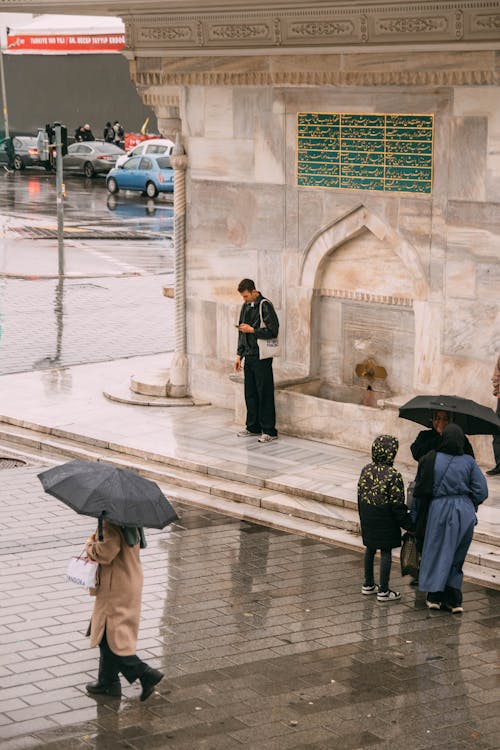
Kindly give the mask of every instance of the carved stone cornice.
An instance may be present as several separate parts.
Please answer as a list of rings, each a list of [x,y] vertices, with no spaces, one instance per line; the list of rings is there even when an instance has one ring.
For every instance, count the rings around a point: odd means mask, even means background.
[[[251,0],[81,0],[0,0],[0,10],[21,10],[33,12],[106,13],[120,15],[125,20],[128,48],[134,54],[231,50],[272,49],[331,48],[337,46],[398,46],[487,42],[500,44],[500,0],[421,0],[417,2],[362,0]]]
[[[500,47],[500,2],[496,0],[470,0],[467,2],[357,3],[333,3],[327,8],[304,3],[302,9],[284,7],[273,13],[271,2],[270,10],[209,13],[159,14],[132,14],[125,18],[129,49],[142,53],[165,50],[176,51],[272,49],[315,48],[340,46],[393,45],[482,42],[496,42]]]

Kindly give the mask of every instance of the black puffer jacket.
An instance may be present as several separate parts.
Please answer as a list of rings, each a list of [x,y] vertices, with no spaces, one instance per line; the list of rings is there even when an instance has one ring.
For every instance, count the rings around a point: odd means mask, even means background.
[[[372,446],[372,462],[363,468],[358,483],[358,508],[364,545],[373,549],[392,549],[401,545],[401,527],[410,531],[414,530],[414,525],[405,503],[404,483],[401,474],[392,466],[398,449],[398,442],[396,438],[388,435],[382,435],[376,438]]]

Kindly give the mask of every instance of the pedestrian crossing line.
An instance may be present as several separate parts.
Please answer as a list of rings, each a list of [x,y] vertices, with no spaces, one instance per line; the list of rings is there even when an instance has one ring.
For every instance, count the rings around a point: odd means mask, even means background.
[[[145,269],[139,267],[128,263],[123,262],[106,253],[100,251],[94,250],[89,248],[87,251],[96,257],[99,258],[120,268],[124,271],[128,273],[141,274],[141,275],[145,273]]]

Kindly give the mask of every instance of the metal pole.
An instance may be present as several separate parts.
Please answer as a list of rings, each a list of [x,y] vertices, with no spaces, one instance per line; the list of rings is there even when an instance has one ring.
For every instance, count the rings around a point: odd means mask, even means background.
[[[6,92],[5,76],[4,71],[3,49],[0,42],[0,77],[2,96],[3,111],[3,115],[5,131],[5,139],[10,137],[8,117],[7,99]]]
[[[64,220],[63,187],[63,169],[62,142],[61,125],[55,122],[54,127],[56,151],[56,192],[57,214],[58,255],[58,273],[60,277],[64,276]]]

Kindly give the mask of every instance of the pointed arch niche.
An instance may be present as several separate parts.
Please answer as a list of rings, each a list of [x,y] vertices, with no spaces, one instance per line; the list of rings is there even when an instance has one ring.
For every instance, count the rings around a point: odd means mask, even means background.
[[[416,380],[416,341],[419,335],[420,315],[418,306],[428,299],[428,284],[418,255],[414,247],[365,206],[360,205],[317,233],[304,251],[300,268],[299,285],[310,297],[309,314],[310,348],[310,376],[319,379],[322,396],[335,400],[358,400],[361,388],[366,388],[366,382],[355,374],[356,365],[370,357],[387,370],[388,376],[385,382],[376,381],[375,389],[388,396],[413,391]]]

